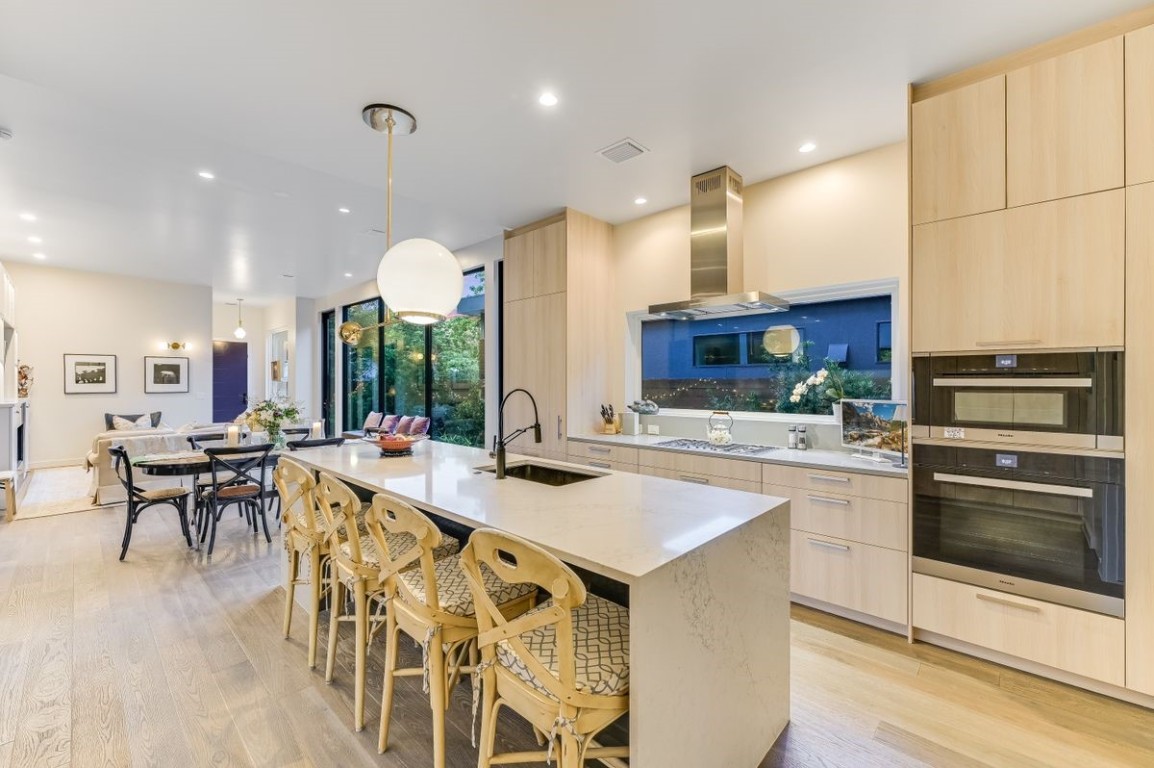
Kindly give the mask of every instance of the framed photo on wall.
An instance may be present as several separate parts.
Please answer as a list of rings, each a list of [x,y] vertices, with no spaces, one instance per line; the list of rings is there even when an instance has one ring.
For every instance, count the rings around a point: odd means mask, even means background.
[[[145,379],[144,390],[146,394],[177,393],[189,393],[189,357],[173,357],[145,356]]]
[[[113,355],[87,354],[64,354],[64,394],[112,394],[117,392],[117,357]]]

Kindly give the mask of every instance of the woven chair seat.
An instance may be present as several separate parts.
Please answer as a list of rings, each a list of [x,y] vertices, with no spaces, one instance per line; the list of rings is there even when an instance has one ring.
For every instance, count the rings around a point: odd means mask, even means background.
[[[576,683],[579,691],[595,695],[616,696],[626,695],[629,690],[629,611],[624,607],[590,594],[585,603],[573,611],[573,621]],[[555,643],[555,625],[551,624],[522,634],[518,636],[531,654],[559,680]],[[500,641],[495,646],[497,659],[500,664],[535,689],[551,699],[557,699],[525,665],[508,641]],[[542,604],[538,610],[553,605],[550,599]]]
[[[469,617],[475,614],[473,595],[460,565],[460,555],[455,555],[436,561],[434,569],[440,609],[445,612],[463,617]],[[537,590],[534,584],[515,584],[505,582],[487,569],[483,569],[485,587],[495,604],[499,606],[529,596]],[[399,574],[399,578],[416,598],[425,605],[429,604],[421,569],[414,569]]]
[[[391,555],[395,558],[402,555],[416,545],[416,538],[410,534],[385,532],[386,538]],[[380,567],[381,559],[375,542],[369,534],[362,534],[360,538],[361,555],[364,564],[371,567]],[[433,551],[434,559],[439,560],[449,557],[458,553],[460,549],[460,543],[454,538],[445,536],[437,547]],[[351,548],[348,542],[343,542],[340,547],[342,554],[346,557],[351,558]],[[414,563],[410,568],[416,568],[420,563]]]
[[[179,487],[172,488],[154,489],[139,491],[139,495],[149,502],[163,500],[180,498],[186,496],[190,493],[190,489]]]
[[[224,487],[216,491],[210,489],[206,490],[206,495],[215,496],[220,499],[259,498],[262,494],[260,486],[255,484],[244,484]]]

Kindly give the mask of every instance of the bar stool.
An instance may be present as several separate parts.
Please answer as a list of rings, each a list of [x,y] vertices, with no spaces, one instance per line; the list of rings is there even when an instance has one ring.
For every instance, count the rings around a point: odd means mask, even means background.
[[[629,616],[627,608],[589,594],[573,570],[545,550],[517,537],[490,528],[474,531],[459,560],[476,601],[479,636],[482,713],[478,768],[514,762],[551,761],[554,744],[560,740],[560,768],[580,768],[587,759],[628,758],[628,747],[603,747],[592,743],[597,734],[627,712],[629,684]],[[540,733],[548,733],[547,751],[493,754],[498,712],[503,705],[526,719]],[[486,585],[488,571],[509,582],[535,585],[550,592],[553,597],[534,610],[510,620],[491,598]]]
[[[310,470],[286,457],[281,457],[273,473],[273,480],[281,500],[281,520],[284,527],[284,543],[288,556],[288,567],[285,586],[286,598],[284,616],[284,634],[286,639],[290,636],[295,587],[302,584],[309,584],[309,619],[308,666],[315,669],[319,629],[320,603],[325,586],[321,569],[328,559],[328,542],[325,536],[325,518],[317,507],[314,493],[317,482]],[[307,557],[308,579],[302,575],[301,564]]]

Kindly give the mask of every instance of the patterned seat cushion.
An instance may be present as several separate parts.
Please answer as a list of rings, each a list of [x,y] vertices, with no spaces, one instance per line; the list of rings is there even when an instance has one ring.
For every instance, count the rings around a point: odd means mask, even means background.
[[[395,558],[399,557],[416,545],[416,538],[410,534],[385,532],[385,534],[391,556]],[[362,534],[360,538],[361,556],[365,565],[372,567],[380,567],[381,559],[374,540],[367,534]],[[460,549],[459,540],[444,535],[441,542],[433,551],[434,559],[439,560],[455,555]],[[348,542],[343,542],[339,548],[345,557],[351,558],[351,548]]]
[[[474,615],[473,596],[460,565],[459,554],[436,561],[435,574],[441,611],[468,618]],[[533,593],[537,587],[531,584],[507,584],[487,568],[482,568],[486,588],[495,603],[499,606],[527,596]],[[428,605],[427,594],[422,572],[418,569],[400,574],[400,578],[417,599]]]
[[[576,684],[579,691],[590,694],[614,696],[627,694],[629,689],[629,613],[627,608],[590,594],[584,604],[573,611]],[[522,634],[519,638],[530,652],[558,679],[558,662],[555,644],[556,625],[551,624]],[[557,699],[527,668],[507,641],[499,641],[495,648],[498,662],[538,691],[552,699]],[[552,604],[551,600],[542,604],[542,609]]]

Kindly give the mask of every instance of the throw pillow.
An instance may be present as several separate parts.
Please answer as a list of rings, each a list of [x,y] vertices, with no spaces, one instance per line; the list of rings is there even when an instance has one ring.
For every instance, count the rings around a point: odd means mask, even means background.
[[[430,419],[427,417],[415,417],[410,428],[409,435],[422,435],[427,433],[430,425]]]
[[[162,411],[156,411],[147,415],[150,422],[143,428],[156,428],[161,421]],[[106,430],[112,430],[116,429],[113,421],[118,415],[109,413],[105,413]],[[118,417],[132,422],[136,422],[141,418],[142,414],[122,414]]]
[[[397,415],[386,415],[381,422],[380,429],[380,433],[393,434],[401,417]]]
[[[383,413],[375,412],[370,412],[366,418],[362,428],[364,430],[375,429],[380,426],[383,415]]]
[[[406,435],[410,434],[410,430],[414,421],[414,417],[410,416],[402,416],[397,424],[394,434],[399,435]]]
[[[113,415],[112,421],[113,429],[117,431],[151,429],[151,416],[146,414],[140,416],[134,421],[124,417]]]

